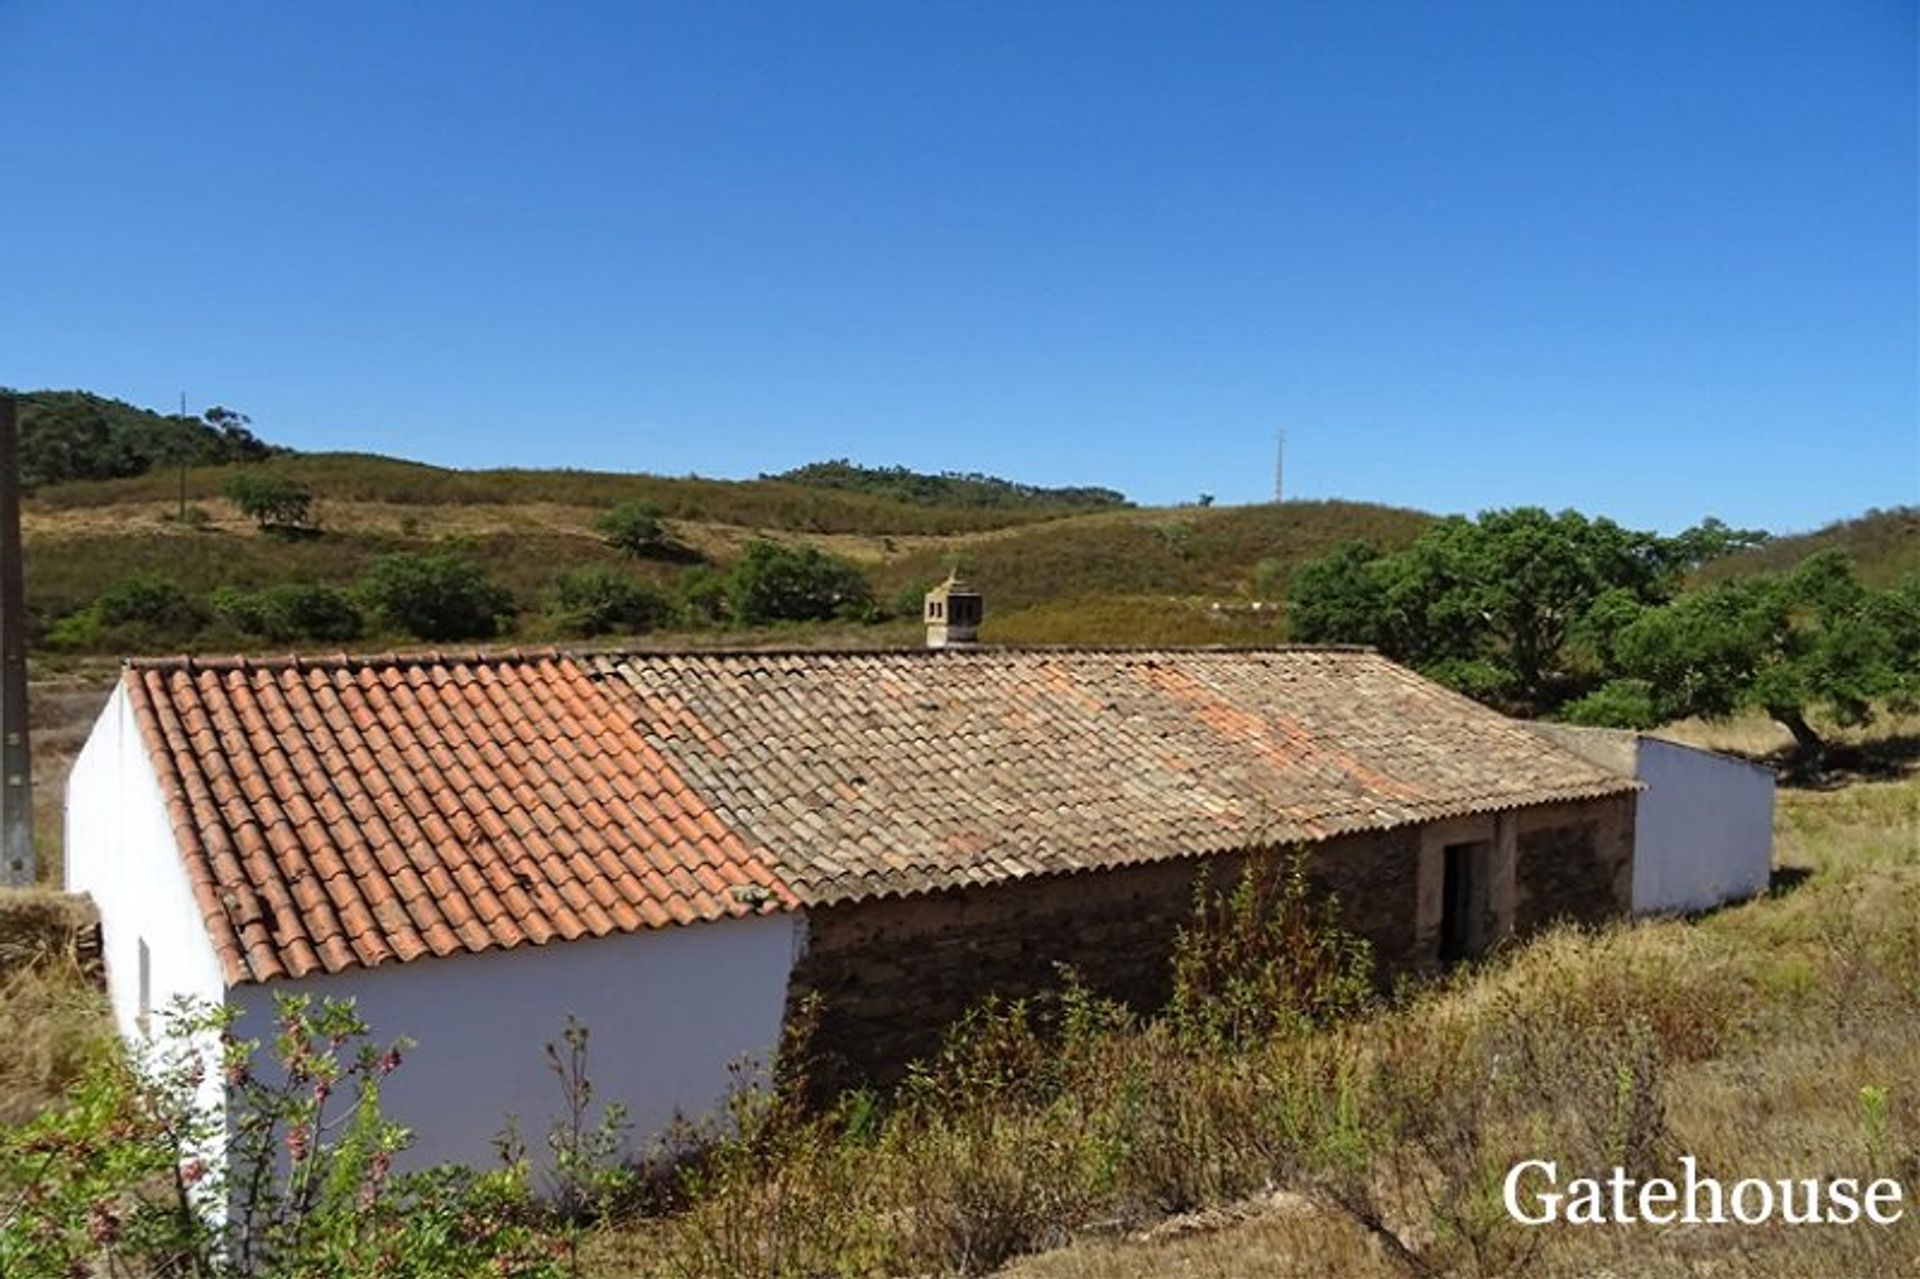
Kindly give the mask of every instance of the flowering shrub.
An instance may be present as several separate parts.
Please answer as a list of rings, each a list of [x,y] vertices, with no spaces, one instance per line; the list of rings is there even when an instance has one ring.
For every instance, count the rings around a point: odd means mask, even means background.
[[[380,1081],[401,1065],[407,1044],[376,1045],[349,1002],[282,996],[269,1061],[259,1062],[259,1044],[234,1035],[231,1011],[175,1006],[159,1044],[137,1063],[101,1060],[60,1106],[20,1128],[0,1132],[0,1275],[193,1276],[197,1279],[327,1279],[374,1275],[398,1279],[452,1279],[481,1274],[541,1279],[558,1274],[569,1244],[547,1230],[546,1216],[530,1195],[524,1162],[483,1173],[453,1167],[396,1175],[392,1163],[411,1138],[379,1110]]]

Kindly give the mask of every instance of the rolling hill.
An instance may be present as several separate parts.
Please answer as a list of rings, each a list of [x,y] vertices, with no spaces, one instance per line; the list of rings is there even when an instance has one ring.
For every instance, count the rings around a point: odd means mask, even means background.
[[[36,643],[122,579],[162,579],[202,602],[224,587],[252,590],[292,582],[349,588],[389,552],[455,548],[511,593],[518,615],[509,642],[544,642],[562,638],[546,614],[557,580],[570,570],[596,565],[669,590],[696,566],[723,573],[755,538],[817,548],[859,563],[872,583],[881,616],[868,622],[781,628],[776,635],[707,628],[652,637],[654,642],[903,643],[915,640],[919,594],[953,567],[962,567],[988,595],[987,641],[1004,643],[1133,644],[1272,643],[1286,638],[1282,600],[1295,568],[1340,542],[1361,538],[1386,551],[1409,545],[1435,517],[1416,511],[1342,500],[1235,507],[1136,508],[1107,488],[1042,488],[975,474],[934,476],[834,461],[746,481],[566,470],[456,470],[375,455],[281,452],[263,459],[39,485],[25,508],[29,611]],[[1789,566],[1816,549],[1846,549],[1876,585],[1920,570],[1920,507],[1874,512],[1727,557],[1699,571],[1702,582]],[[319,532],[294,538],[263,533],[226,498],[227,485],[241,470],[282,477],[313,493]],[[194,428],[194,419],[169,418],[82,393],[35,393],[38,413],[102,417],[119,436]],[[669,549],[652,558],[628,561],[609,548],[593,526],[609,509],[626,502],[646,502],[662,518]],[[187,637],[152,642],[170,649],[245,650],[250,641],[213,621]],[[407,638],[374,633],[355,645],[406,645]]]

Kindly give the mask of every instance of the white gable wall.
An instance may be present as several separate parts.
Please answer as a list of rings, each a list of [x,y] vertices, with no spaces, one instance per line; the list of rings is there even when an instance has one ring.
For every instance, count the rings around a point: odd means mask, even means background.
[[[1632,901],[1637,914],[1704,909],[1766,891],[1771,875],[1774,778],[1769,770],[1732,758],[1643,736],[1637,742],[1636,774],[1648,787],[1639,797]]]
[[[242,1011],[237,1033],[271,1043],[275,992],[306,993],[317,999],[351,997],[379,1043],[405,1036],[418,1044],[382,1086],[382,1110],[416,1132],[416,1142],[400,1162],[408,1168],[452,1161],[485,1168],[496,1162],[493,1140],[513,1114],[536,1162],[552,1123],[564,1113],[558,1081],[545,1063],[544,1045],[559,1044],[569,1011],[590,1030],[588,1072],[595,1089],[594,1114],[610,1100],[627,1105],[638,1153],[680,1113],[703,1119],[723,1105],[735,1062],[771,1063],[783,1018],[788,978],[805,921],[799,915],[776,915],[702,923],[610,937],[414,961],[234,989],[230,999]]]
[[[72,767],[66,791],[65,882],[69,891],[89,893],[99,909],[108,989],[119,1033],[129,1040],[137,1039],[140,1008],[140,949],[144,941],[148,959],[148,995],[154,1033],[163,1030],[162,1014],[174,996],[190,996],[214,1007],[224,998],[225,982],[176,845],[161,790],[122,684],[116,687]]]

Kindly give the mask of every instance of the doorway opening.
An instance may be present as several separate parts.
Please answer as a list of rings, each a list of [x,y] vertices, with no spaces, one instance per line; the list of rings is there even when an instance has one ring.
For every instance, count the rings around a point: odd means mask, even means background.
[[[1454,963],[1480,954],[1486,946],[1487,876],[1491,845],[1485,841],[1446,845],[1444,849],[1440,943],[1440,959],[1446,963]]]

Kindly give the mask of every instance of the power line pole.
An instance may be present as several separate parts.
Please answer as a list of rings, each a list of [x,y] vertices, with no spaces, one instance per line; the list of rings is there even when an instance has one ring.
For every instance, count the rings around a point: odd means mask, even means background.
[[[1285,428],[1281,428],[1277,433],[1273,502],[1278,504],[1284,501],[1284,451],[1286,436]]]
[[[186,525],[187,510],[188,446],[186,440],[187,396],[183,390],[180,394],[180,417],[183,421],[179,432],[178,455],[179,464],[178,489],[178,520],[183,529]]]
[[[16,401],[12,395],[0,395],[0,885],[31,886],[37,878],[31,826],[31,768],[28,725],[23,563],[20,524],[20,476],[19,439]]]

